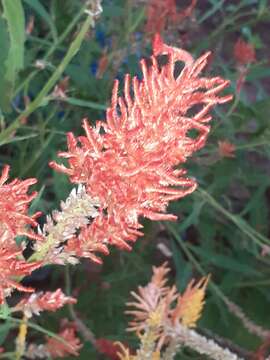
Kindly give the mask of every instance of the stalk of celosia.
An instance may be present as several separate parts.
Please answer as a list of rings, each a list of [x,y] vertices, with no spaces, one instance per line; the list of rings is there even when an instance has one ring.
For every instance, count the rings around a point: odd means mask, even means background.
[[[206,53],[196,60],[186,51],[166,45],[157,34],[153,44],[152,66],[148,66],[145,60],[140,61],[144,80],[140,81],[135,77],[131,79],[129,74],[125,75],[123,96],[118,96],[119,82],[115,80],[111,104],[107,111],[106,121],[99,121],[93,128],[85,118],[82,124],[86,135],[77,137],[71,132],[67,135],[68,151],[59,153],[59,157],[67,159],[68,167],[51,161],[50,166],[56,170],[68,175],[72,183],[83,185],[84,196],[93,209],[89,214],[79,200],[76,205],[76,214],[69,223],[68,236],[64,237],[60,235],[50,236],[55,226],[59,226],[66,215],[62,210],[60,222],[56,219],[43,235],[50,241],[36,242],[37,258],[49,254],[48,262],[74,261],[77,257],[88,257],[100,262],[95,252],[108,253],[107,245],[114,245],[119,248],[131,250],[129,242],[133,242],[142,235],[140,218],[145,217],[154,220],[175,220],[176,216],[165,213],[170,200],[177,200],[194,191],[197,185],[195,179],[187,177],[184,169],[179,167],[192,154],[204,146],[210,128],[209,123],[211,116],[209,112],[214,106],[231,100],[231,95],[219,96],[220,92],[230,83],[220,77],[207,78],[199,75],[207,63],[210,53]],[[184,63],[184,68],[179,75],[175,76],[175,64],[180,61]],[[161,67],[158,62],[158,55],[167,55],[167,64]],[[198,104],[201,109],[194,114],[190,113]],[[197,137],[190,137],[190,130],[196,130]],[[78,224],[76,217],[81,220]]]

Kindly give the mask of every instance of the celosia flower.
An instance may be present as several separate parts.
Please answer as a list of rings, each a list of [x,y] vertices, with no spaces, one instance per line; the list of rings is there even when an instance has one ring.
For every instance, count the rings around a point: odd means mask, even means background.
[[[98,122],[95,127],[91,127],[86,119],[82,122],[86,136],[75,137],[72,132],[68,134],[68,152],[59,152],[59,156],[67,159],[68,167],[53,162],[49,163],[53,168],[68,175],[72,183],[84,184],[87,192],[92,198],[97,198],[100,205],[99,215],[84,230],[85,234],[80,234],[82,243],[89,243],[88,252],[92,244],[110,244],[129,249],[128,241],[134,241],[141,235],[139,218],[143,216],[152,220],[175,220],[176,216],[165,213],[169,201],[179,199],[194,191],[196,187],[195,179],[186,177],[186,171],[177,167],[185,162],[190,155],[204,146],[210,128],[208,123],[211,119],[209,112],[215,105],[229,101],[231,96],[217,96],[229,83],[220,77],[208,78],[199,76],[206,64],[210,53],[205,54],[195,61],[188,52],[168,46],[157,36],[154,42],[154,54],[151,58],[152,66],[147,66],[146,60],[140,61],[144,79],[140,82],[136,77],[132,79],[132,89],[130,76],[126,75],[124,83],[124,93],[122,97],[118,97],[118,80],[114,86],[111,106],[107,111],[107,122]],[[157,55],[168,55],[168,63],[160,68],[157,59]],[[175,75],[175,63],[179,61],[185,62],[185,67],[179,75]],[[190,135],[190,130],[195,130],[196,137]],[[198,104],[200,108],[197,112],[193,111]],[[81,242],[77,242],[78,250]]]
[[[49,292],[41,292],[32,294],[26,298],[22,299],[13,309],[14,312],[20,311],[24,313],[28,318],[32,318],[33,314],[39,315],[41,311],[49,311],[54,312],[66,304],[73,304],[78,301],[74,298],[67,296],[63,293],[61,289],[57,289],[57,290],[53,292],[47,291]]]
[[[22,285],[16,281],[17,278],[25,276],[31,274],[35,270],[41,266],[41,262],[31,262],[27,263],[22,257],[21,251],[14,246],[14,248],[9,247],[7,248],[1,247],[0,250],[0,304],[3,304],[5,297],[10,295],[13,289],[25,292],[33,292],[34,289]]]
[[[170,349],[170,344],[174,350],[177,348],[177,341],[174,337],[175,332],[183,326],[185,328],[195,326],[201,314],[202,309],[204,305],[205,289],[208,282],[208,278],[203,278],[196,285],[192,279],[183,294],[178,293],[175,286],[170,287],[166,286],[167,280],[166,276],[169,270],[165,262],[160,268],[153,267],[154,274],[150,282],[144,287],[139,287],[137,292],[130,292],[135,300],[126,304],[131,309],[125,312],[134,318],[129,324],[128,331],[136,331],[139,335],[144,350],[140,349],[141,358],[146,358],[146,350],[150,357],[151,353],[156,355],[164,346]]]
[[[241,65],[245,65],[256,61],[255,49],[254,48],[252,44],[246,42],[240,38],[239,38],[235,44],[234,47],[234,56],[236,61]]]
[[[225,141],[218,141],[218,147],[219,155],[222,157],[234,158],[235,156],[235,145],[229,142],[229,141],[223,140]]]
[[[126,305],[134,309],[124,312],[134,318],[130,321],[128,331],[141,331],[145,329],[148,323],[149,319],[153,321],[153,317],[158,316],[160,322],[157,327],[161,326],[163,321],[169,316],[170,308],[171,304],[177,299],[177,294],[176,287],[169,288],[171,287],[166,286],[167,280],[166,276],[169,271],[166,263],[159,267],[153,267],[153,275],[151,280],[148,285],[144,287],[140,286],[138,288],[138,292],[130,292],[135,301],[126,303]]]
[[[183,294],[178,294],[175,286],[170,287],[166,286],[167,279],[166,276],[169,270],[166,263],[159,267],[153,267],[153,271],[154,273],[150,282],[144,287],[138,286],[138,292],[131,292],[131,294],[135,299],[135,301],[127,303],[127,306],[135,309],[126,311],[126,314],[130,315],[134,318],[129,324],[128,331],[140,331],[145,329],[150,319],[159,314],[160,327],[165,327],[169,325],[174,326],[179,322],[183,325],[189,327],[194,327],[200,316],[204,303],[205,291],[209,278],[203,278],[195,284],[194,279],[189,283]]]
[[[0,177],[0,242],[4,235],[7,231],[13,237],[21,234],[33,239],[42,239],[36,234],[27,228],[29,225],[34,227],[37,226],[36,218],[40,215],[40,212],[36,213],[32,216],[28,215],[28,209],[32,200],[36,197],[37,193],[35,191],[30,195],[27,194],[30,186],[36,183],[36,179],[32,178],[24,180],[15,179],[9,183],[7,183],[10,166],[5,166]],[[4,245],[8,247],[8,244]]]

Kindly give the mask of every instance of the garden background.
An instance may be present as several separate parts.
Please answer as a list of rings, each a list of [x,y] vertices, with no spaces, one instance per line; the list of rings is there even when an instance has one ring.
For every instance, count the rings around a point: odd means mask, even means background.
[[[58,151],[66,148],[66,132],[71,131],[77,135],[82,135],[81,122],[84,117],[93,123],[104,118],[110,99],[114,78],[118,79],[122,85],[125,72],[142,77],[139,60],[150,56],[153,35],[159,31],[166,43],[187,50],[195,57],[212,50],[211,62],[205,71],[215,76],[219,75],[232,82],[226,92],[235,95],[230,103],[214,108],[212,126],[206,146],[188,161],[187,166],[190,175],[197,179],[199,186],[195,192],[179,201],[171,203],[169,211],[179,217],[177,222],[152,222],[144,219],[144,237],[137,241],[130,253],[112,249],[101,266],[84,259],[77,267],[48,266],[23,281],[41,290],[51,290],[60,287],[77,298],[78,302],[74,307],[78,316],[96,337],[127,343],[131,348],[136,347],[136,336],[125,331],[129,318],[124,314],[125,304],[130,298],[130,291],[149,282],[152,266],[168,261],[172,270],[170,275],[180,291],[184,290],[191,279],[211,274],[203,315],[198,324],[198,331],[207,336],[224,340],[226,345],[246,350],[248,357],[268,341],[249,332],[231,308],[223,302],[228,299],[239,306],[252,321],[270,331],[269,303],[270,299],[270,230],[269,225],[270,203],[270,36],[270,6],[268,0],[247,0],[237,1],[221,0],[177,1],[177,18],[171,11],[169,3],[163,11],[151,18],[150,0],[103,0],[101,13],[90,21],[85,12],[92,3],[80,0],[14,0],[11,10],[11,19],[7,19],[1,3],[0,32],[0,147],[0,163],[11,165],[11,176],[21,178],[37,177],[38,181],[35,187],[40,193],[31,206],[31,212],[41,210],[45,215],[59,207],[59,203],[67,197],[72,188],[67,176],[57,173],[48,166],[49,161],[56,160]],[[70,309],[64,308],[56,313],[47,313],[35,320],[42,328],[57,332],[60,319],[70,317]],[[15,335],[11,325],[1,324],[0,329],[0,344],[9,350]],[[98,354],[90,342],[85,341],[79,359],[105,359],[105,355]],[[176,359],[203,359],[199,354],[185,349]],[[40,333],[31,336],[31,341],[39,341]]]

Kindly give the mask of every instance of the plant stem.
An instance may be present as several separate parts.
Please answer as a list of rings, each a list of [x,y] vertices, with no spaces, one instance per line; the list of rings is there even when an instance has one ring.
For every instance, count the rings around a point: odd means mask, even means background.
[[[5,139],[9,137],[14,131],[20,127],[22,119],[28,116],[41,106],[45,98],[51,90],[63,73],[65,69],[70,62],[79,50],[84,39],[86,34],[93,23],[93,19],[88,15],[80,31],[74,40],[71,44],[65,56],[62,61],[58,66],[47,82],[37,96],[18,117],[4,130],[0,134],[0,145],[5,144]]]

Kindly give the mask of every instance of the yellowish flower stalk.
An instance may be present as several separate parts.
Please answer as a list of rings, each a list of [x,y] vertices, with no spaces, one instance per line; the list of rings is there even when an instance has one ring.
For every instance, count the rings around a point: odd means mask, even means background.
[[[21,323],[19,328],[19,332],[16,341],[16,360],[20,360],[24,354],[25,353],[26,343],[26,339],[28,327],[27,322],[27,318],[24,314],[24,316]]]
[[[241,321],[243,325],[250,333],[255,335],[263,339],[266,339],[270,337],[270,331],[256,324],[250,319],[247,316],[243,311],[238,305],[234,303],[226,297],[224,297],[224,301],[227,306],[229,311],[237,317]]]

